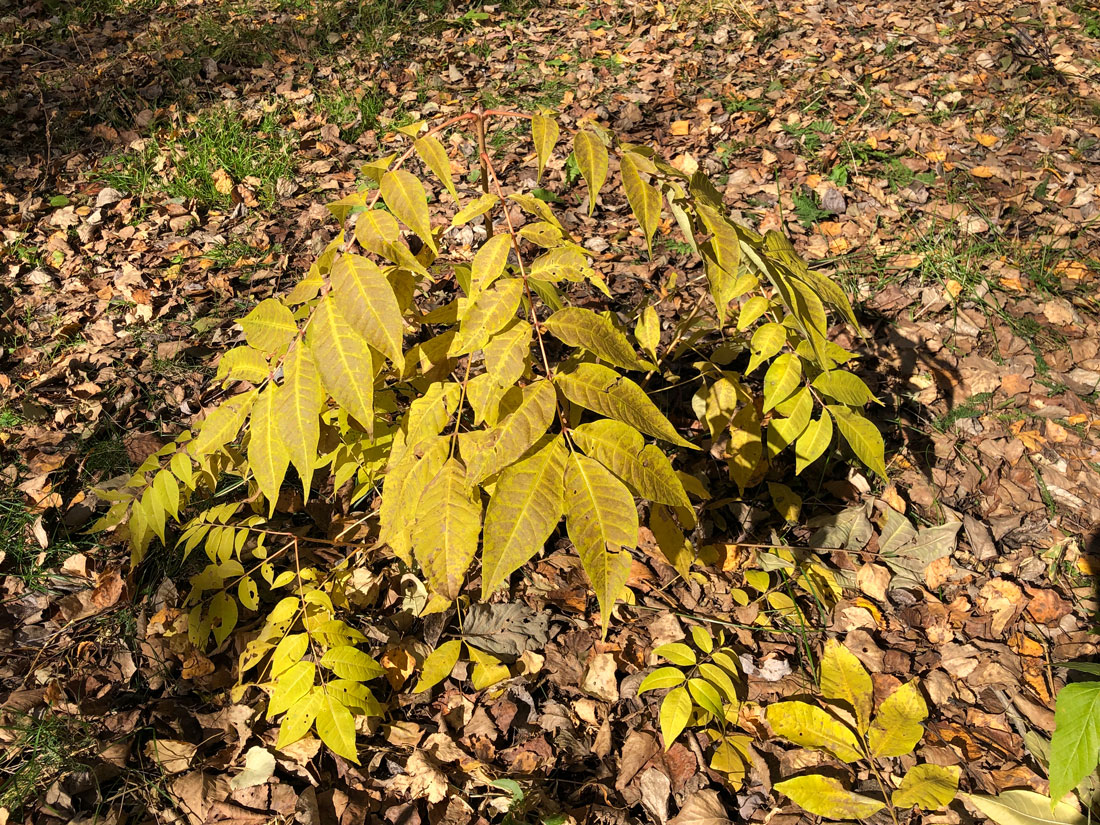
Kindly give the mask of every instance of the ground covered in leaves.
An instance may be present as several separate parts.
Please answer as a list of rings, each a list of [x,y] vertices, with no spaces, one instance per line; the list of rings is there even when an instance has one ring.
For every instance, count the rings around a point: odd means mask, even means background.
[[[918,676],[931,711],[919,760],[961,767],[963,790],[1046,789],[1041,743],[1053,728],[1053,698],[1067,677],[1055,662],[1093,657],[1100,519],[1100,14],[1086,2],[741,2],[708,8],[627,2],[457,8],[279,1],[262,4],[140,0],[70,4],[41,0],[0,15],[0,742],[0,821],[70,822],[494,822],[542,822],[559,813],[581,822],[793,822],[809,816],[771,791],[771,782],[808,766],[805,754],[769,737],[760,708],[782,697],[812,692],[823,639],[839,639],[870,670],[878,696]],[[358,189],[360,164],[385,153],[387,127],[465,111],[477,103],[519,109],[556,108],[565,124],[587,115],[717,181],[732,212],[760,230],[783,229],[814,267],[836,276],[855,295],[867,338],[845,337],[884,406],[874,413],[888,443],[890,486],[835,465],[791,483],[804,499],[799,527],[778,522],[767,499],[715,500],[704,509],[697,576],[680,578],[650,540],[635,557],[632,606],[619,606],[605,642],[573,555],[560,546],[533,564],[520,600],[467,618],[467,638],[522,661],[514,679],[477,693],[459,668],[432,694],[412,694],[413,665],[444,628],[414,619],[419,597],[397,574],[373,579],[364,627],[388,673],[390,717],[361,736],[361,767],[320,751],[315,739],[275,753],[275,729],[255,704],[228,699],[246,627],[215,651],[195,651],[180,628],[185,565],[167,550],[130,572],[123,548],[98,543],[83,532],[95,508],[92,486],[126,472],[190,424],[217,395],[209,380],[218,354],[242,337],[234,321],[259,300],[290,287],[335,233],[324,204]],[[636,695],[656,648],[702,625],[729,635],[749,679],[741,720],[756,753],[740,783],[709,768],[706,740],[686,736],[664,750],[652,695]],[[639,255],[636,240],[589,246],[623,304],[666,283],[686,251],[663,227],[652,264]],[[771,547],[786,546],[843,595],[826,600],[776,563]],[[513,164],[533,163],[524,135],[501,129],[491,139]],[[926,821],[964,823],[975,815],[959,800]],[[668,324],[691,310],[694,292],[661,303]]]

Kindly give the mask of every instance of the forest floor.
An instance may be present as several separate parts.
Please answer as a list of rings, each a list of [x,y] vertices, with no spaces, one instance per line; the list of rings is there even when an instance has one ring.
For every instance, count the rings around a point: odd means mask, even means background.
[[[871,671],[877,697],[918,676],[931,711],[919,759],[961,768],[964,791],[1046,790],[1043,745],[1054,727],[1054,697],[1068,675],[1054,663],[1096,656],[1100,520],[1100,14],[1090,2],[732,1],[726,6],[624,1],[450,8],[296,1],[106,0],[76,4],[41,0],[0,11],[0,730],[0,822],[234,822],[541,823],[566,814],[579,823],[754,821],[779,825],[812,818],[771,790],[773,778],[808,766],[804,754],[769,738],[759,715],[742,714],[755,754],[740,784],[707,769],[704,738],[662,749],[653,700],[636,693],[655,646],[684,637],[692,624],[717,621],[730,634],[748,674],[748,709],[812,689],[821,639],[838,638]],[[246,754],[274,743],[275,728],[253,704],[231,702],[239,637],[206,654],[189,648],[176,623],[186,567],[166,549],[132,572],[124,548],[88,535],[96,484],[127,472],[193,422],[212,397],[215,357],[242,336],[234,321],[260,300],[290,288],[336,233],[325,204],[361,187],[360,164],[387,153],[387,128],[468,110],[479,103],[522,110],[553,108],[567,124],[588,116],[714,180],[732,213],[759,230],[782,229],[813,267],[839,280],[852,294],[868,337],[846,340],[884,405],[872,412],[887,441],[890,485],[838,467],[797,483],[804,518],[845,512],[847,530],[820,554],[812,527],[775,525],[764,501],[723,501],[709,508],[709,546],[723,553],[699,580],[680,579],[658,553],[636,552],[635,607],[620,606],[603,642],[584,580],[552,555],[538,562],[524,603],[550,620],[523,676],[478,693],[456,672],[433,701],[407,694],[409,652],[392,626],[384,659],[394,695],[390,717],[362,742],[362,768],[305,744],[240,778]],[[753,590],[766,552],[758,543],[806,551],[822,577],[848,585],[828,604],[773,568],[764,590],[790,594],[800,620]],[[655,264],[593,249],[610,272],[648,289],[685,250],[662,231]],[[906,565],[881,557],[888,531],[944,526]],[[504,127],[489,137],[515,164],[532,163],[525,132]],[[965,823],[976,815],[961,799],[922,822]]]

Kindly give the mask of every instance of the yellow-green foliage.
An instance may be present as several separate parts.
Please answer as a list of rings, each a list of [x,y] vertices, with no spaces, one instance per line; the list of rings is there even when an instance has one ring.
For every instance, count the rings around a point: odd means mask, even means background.
[[[919,763],[910,768],[893,791],[888,792],[881,764],[882,760],[911,754],[923,736],[928,709],[915,680],[896,688],[873,713],[874,690],[871,677],[853,653],[835,640],[828,641],[821,662],[821,694],[829,703],[825,708],[802,701],[785,701],[772,704],[765,710],[768,723],[776,735],[809,749],[822,751],[845,763],[867,762],[884,797],[888,798],[892,818],[897,822],[896,810],[908,810],[915,806],[934,810],[946,806],[957,794],[960,768]],[[775,783],[774,787],[807,811],[831,820],[867,819],[888,805],[884,800],[855,793],[831,775],[807,773]]]
[[[665,336],[651,300],[624,327],[616,315],[570,304],[570,290],[586,283],[608,296],[607,286],[579,239],[582,229],[560,219],[549,203],[525,191],[506,191],[483,144],[479,193],[455,182],[441,133],[513,113],[461,115],[426,131],[421,123],[401,130],[414,141],[405,152],[366,164],[362,172],[377,185],[330,205],[341,230],[290,294],[265,300],[240,320],[245,342],[223,355],[216,377],[229,394],[200,424],[152,457],[121,487],[103,493],[114,503],[97,527],[123,529],[138,565],[155,537],[164,543],[169,519],[182,525],[176,542],[186,553],[201,547],[209,560],[189,594],[191,639],[198,646],[226,641],[242,609],[262,615],[262,628],[240,657],[242,689],[253,679],[271,694],[269,714],[285,713],[280,743],[293,741],[313,728],[334,751],[354,760],[355,716],[383,712],[366,684],[383,671],[360,647],[366,639],[346,622],[362,586],[355,574],[387,554],[420,576],[431,592],[422,612],[438,611],[465,594],[470,567],[480,559],[481,597],[488,597],[540,550],[562,520],[598,598],[604,631],[616,600],[623,596],[639,529],[639,499],[649,502],[649,523],[678,570],[693,562],[683,531],[696,525],[691,498],[706,492],[699,480],[674,468],[675,453],[699,448],[673,425],[644,388],[647,378],[693,348],[704,380],[694,402],[699,418],[714,438],[727,434],[730,477],[743,489],[761,480],[781,452],[792,450],[799,473],[826,451],[836,429],[868,467],[885,475],[882,438],[860,410],[872,397],[864,383],[842,367],[853,355],[827,340],[827,304],[855,323],[848,300],[832,282],[810,268],[774,230],[762,236],[728,219],[716,188],[701,174],[685,175],[644,147],[621,143],[595,123],[582,123],[569,140],[586,185],[587,213],[594,216],[614,155],[621,184],[648,247],[668,214],[702,262],[712,299]],[[351,502],[356,543],[350,555],[343,533],[318,540],[270,521],[293,487],[306,501]],[[537,171],[541,178],[563,130],[549,116],[530,118]],[[475,250],[449,246],[444,233],[482,216],[491,232]],[[762,395],[723,359],[706,358],[721,339],[725,353],[750,352],[747,374],[764,368]],[[423,182],[410,170],[415,157],[447,192],[430,205]],[[302,546],[324,547],[343,562],[319,564]],[[452,645],[430,663],[441,669],[460,652]],[[798,514],[791,497],[772,487],[788,516]],[[218,486],[226,475],[237,479],[237,495]],[[450,302],[428,307],[442,293]]]

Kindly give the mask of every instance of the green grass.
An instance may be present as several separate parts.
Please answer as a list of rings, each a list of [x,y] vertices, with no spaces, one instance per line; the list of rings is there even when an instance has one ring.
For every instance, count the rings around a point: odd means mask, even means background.
[[[46,710],[45,715],[13,714],[4,726],[5,736],[4,756],[0,758],[0,807],[11,810],[17,817],[57,779],[84,767],[96,743],[87,725],[74,718],[61,716]]]
[[[369,89],[358,93],[353,93],[341,90],[325,94],[318,94],[316,101],[317,108],[327,121],[340,127],[340,138],[346,142],[353,143],[364,132],[370,130],[378,130],[381,126],[379,118],[390,100],[376,89]]]
[[[25,420],[21,414],[10,408],[0,408],[0,429],[14,428],[23,424]]]
[[[106,184],[125,192],[141,195],[154,188],[163,191],[171,197],[197,201],[200,205],[228,207],[233,203],[231,195],[218,192],[214,177],[215,171],[224,170],[236,184],[250,177],[258,179],[257,198],[267,207],[274,202],[276,181],[282,177],[292,177],[294,173],[293,157],[294,139],[280,125],[275,112],[265,113],[257,123],[249,123],[241,114],[225,108],[215,108],[206,111],[174,134],[163,133],[149,140],[142,151],[107,158],[98,177]],[[163,162],[165,170],[157,171]]]
[[[4,552],[3,567],[5,572],[22,580],[27,589],[36,592],[47,592],[51,569],[65,558],[78,551],[77,544],[64,537],[51,539],[43,551],[32,534],[32,528],[38,517],[25,506],[19,493],[11,489],[0,489],[0,549]]]

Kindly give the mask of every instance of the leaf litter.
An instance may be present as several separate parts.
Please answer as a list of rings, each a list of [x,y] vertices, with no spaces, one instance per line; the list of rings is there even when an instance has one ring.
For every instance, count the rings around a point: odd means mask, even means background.
[[[554,8],[487,6],[478,14],[411,17],[382,42],[338,4],[322,16],[283,4],[248,10],[185,1],[105,4],[58,15],[45,3],[0,20],[4,40],[0,177],[0,314],[0,528],[3,532],[2,797],[11,821],[217,821],[422,822],[537,821],[561,814],[580,822],[798,821],[806,814],[771,802],[769,761],[787,777],[807,767],[767,729],[760,707],[810,691],[823,639],[838,639],[870,672],[877,702],[918,676],[930,707],[920,761],[962,770],[961,787],[973,794],[1015,793],[1023,810],[1047,790],[1044,745],[1054,728],[1053,698],[1068,676],[1049,663],[1094,656],[1100,477],[1097,179],[1100,157],[1097,17],[1083,4],[837,5],[739,2],[698,15],[686,6],[564,3]],[[810,528],[772,524],[752,501],[712,507],[693,540],[706,566],[684,578],[656,552],[633,562],[634,606],[621,606],[604,642],[573,557],[553,551],[535,563],[520,602],[472,608],[463,632],[474,647],[516,662],[511,680],[479,692],[469,688],[470,663],[459,662],[436,695],[402,693],[355,766],[307,739],[279,752],[270,723],[226,694],[245,629],[208,656],[191,646],[171,558],[127,575],[119,548],[98,546],[82,533],[96,507],[90,488],[128,471],[189,425],[213,401],[206,364],[239,340],[234,320],[290,285],[332,238],[323,203],[356,190],[360,162],[386,152],[385,127],[462,111],[478,98],[490,105],[557,108],[567,120],[588,115],[662,149],[680,170],[724,178],[725,203],[760,229],[782,228],[813,265],[843,279],[857,295],[866,338],[839,342],[864,355],[862,376],[884,403],[891,481],[827,474],[803,505]],[[657,646],[689,638],[693,625],[725,630],[751,667],[739,721],[758,754],[739,780],[708,768],[713,743],[690,732],[664,750],[654,694],[636,695]],[[401,687],[443,626],[411,623],[419,596],[382,579],[362,582],[363,604],[403,605],[368,628],[392,686]],[[614,248],[600,248],[613,296],[627,304],[658,285],[652,265]],[[653,240],[658,266],[676,269],[684,259],[659,226]],[[688,314],[694,294],[670,293],[659,309],[667,319]],[[934,821],[963,822],[970,815],[959,801]],[[806,548],[784,560],[767,547]],[[545,175],[569,174],[554,160]]]

